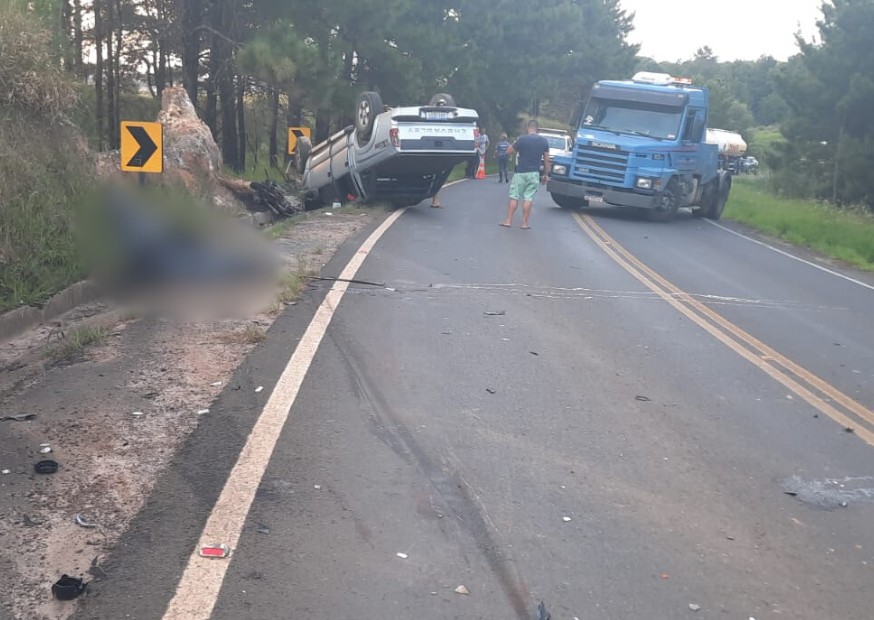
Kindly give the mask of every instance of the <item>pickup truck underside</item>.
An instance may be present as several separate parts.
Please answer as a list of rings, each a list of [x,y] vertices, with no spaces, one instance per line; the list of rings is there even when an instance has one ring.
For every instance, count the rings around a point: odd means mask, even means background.
[[[384,107],[376,93],[364,93],[359,100],[359,112],[355,126],[348,127],[313,148],[303,168],[304,184],[313,199],[323,203],[346,200],[351,197],[370,202],[385,201],[400,206],[412,205],[436,194],[445,182],[454,167],[475,154],[475,131],[477,116],[475,111],[455,107],[453,103],[389,109],[376,113]]]

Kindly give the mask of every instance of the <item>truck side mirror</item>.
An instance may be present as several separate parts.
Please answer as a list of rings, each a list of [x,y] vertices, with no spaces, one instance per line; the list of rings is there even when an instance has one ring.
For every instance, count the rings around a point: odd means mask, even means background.
[[[577,101],[577,102],[574,108],[573,115],[571,121],[571,127],[575,130],[579,129],[584,111],[585,106],[583,101]]]

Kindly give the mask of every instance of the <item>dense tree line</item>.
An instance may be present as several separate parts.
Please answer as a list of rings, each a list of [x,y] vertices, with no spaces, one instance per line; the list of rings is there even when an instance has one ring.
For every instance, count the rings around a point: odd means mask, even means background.
[[[94,131],[99,148],[118,148],[122,108],[131,94],[148,93],[157,98],[168,84],[183,84],[219,143],[226,163],[238,170],[245,166],[247,152],[256,153],[264,132],[271,162],[278,161],[284,141],[283,125],[313,124],[316,140],[350,121],[355,95],[364,90],[378,90],[388,104],[425,101],[436,91],[450,91],[461,105],[477,108],[492,128],[516,128],[519,113],[538,114],[544,104],[567,110],[594,81],[607,74],[627,75],[635,61],[636,47],[626,41],[632,22],[617,0],[545,0],[535,3],[513,0],[36,0],[31,5],[47,20],[58,20],[58,43],[66,70],[94,89]],[[252,121],[252,110],[261,111],[260,121]]]
[[[867,38],[874,29],[874,0],[825,0],[816,42],[799,40],[799,54],[784,63],[766,56],[755,61],[722,62],[705,46],[688,61],[668,63],[637,57],[637,47],[627,42],[635,17],[624,10],[619,0],[363,0],[1,0],[26,6],[57,33],[55,44],[64,70],[90,93],[90,132],[97,148],[117,148],[119,123],[144,96],[157,98],[168,84],[184,85],[200,113],[213,132],[228,165],[241,170],[249,158],[264,154],[276,164],[284,152],[285,125],[311,125],[317,140],[349,123],[357,93],[377,89],[388,104],[427,101],[434,92],[451,92],[460,105],[477,108],[489,128],[513,131],[524,113],[565,121],[596,79],[628,77],[634,70],[658,70],[691,77],[711,90],[710,125],[745,132],[757,126],[779,126],[785,140],[769,161],[781,190],[800,195],[813,195],[841,203],[874,203],[874,177],[866,173],[874,153],[874,123],[867,112],[874,104],[874,56]]]
[[[813,195],[837,204],[865,204],[874,210],[874,177],[870,172],[874,164],[874,79],[874,49],[871,45],[871,34],[874,30],[874,0],[833,0],[823,5],[823,16],[819,24],[819,42],[799,41],[801,54],[790,61],[777,76],[777,86],[791,110],[781,126],[786,142],[781,154],[780,185],[787,191],[800,195]]]
[[[818,24],[818,34],[812,42],[798,37],[799,53],[784,63],[767,57],[754,61],[719,62],[708,48],[701,49],[690,61],[672,64],[643,60],[640,65],[691,76],[711,89],[711,125],[744,132],[756,126],[779,126],[783,139],[768,156],[776,189],[788,195],[819,198],[837,205],[865,205],[874,210],[874,177],[868,172],[874,165],[874,117],[870,112],[874,107],[874,51],[869,40],[874,28],[874,0],[829,0],[822,3],[822,16]]]
[[[703,47],[689,60],[676,63],[659,63],[645,58],[640,65],[646,69],[664,71],[675,75],[692,78],[695,83],[708,87],[711,101],[710,118],[711,126],[742,132],[756,126],[778,125],[788,112],[788,106],[776,86],[775,75],[783,64],[766,55],[755,61],[741,61],[721,62],[709,47]]]

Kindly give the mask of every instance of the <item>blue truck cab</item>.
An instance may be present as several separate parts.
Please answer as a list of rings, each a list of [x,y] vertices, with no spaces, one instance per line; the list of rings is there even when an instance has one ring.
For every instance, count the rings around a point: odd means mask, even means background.
[[[691,207],[696,215],[716,219],[720,218],[731,187],[731,175],[718,167],[718,146],[705,142],[708,108],[708,93],[706,89],[693,86],[690,80],[674,78],[666,74],[642,72],[627,81],[600,81],[594,85],[588,102],[578,121],[573,149],[569,155],[557,155],[553,158],[547,188],[556,204],[564,208],[595,207],[630,207],[639,209],[654,221],[670,221],[681,207]]]

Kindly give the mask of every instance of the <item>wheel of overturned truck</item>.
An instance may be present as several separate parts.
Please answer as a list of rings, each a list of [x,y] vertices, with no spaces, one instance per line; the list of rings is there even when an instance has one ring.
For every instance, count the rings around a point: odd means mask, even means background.
[[[675,179],[671,179],[664,191],[659,196],[659,201],[656,207],[647,211],[647,216],[650,221],[659,222],[670,222],[676,216],[680,203],[679,185]]]
[[[587,206],[587,202],[583,199],[553,193],[549,193],[556,205],[564,209],[571,209],[576,210]]]
[[[454,98],[451,94],[445,93],[437,93],[430,99],[429,104],[431,106],[440,106],[455,107],[455,102]]]
[[[384,107],[382,99],[379,93],[372,91],[366,91],[359,96],[357,106],[355,118],[355,126],[357,133],[359,144],[363,145],[370,139],[373,129],[376,117],[382,112]]]
[[[305,136],[298,139],[293,158],[294,167],[298,174],[303,174],[308,159],[312,151],[312,142]]]

